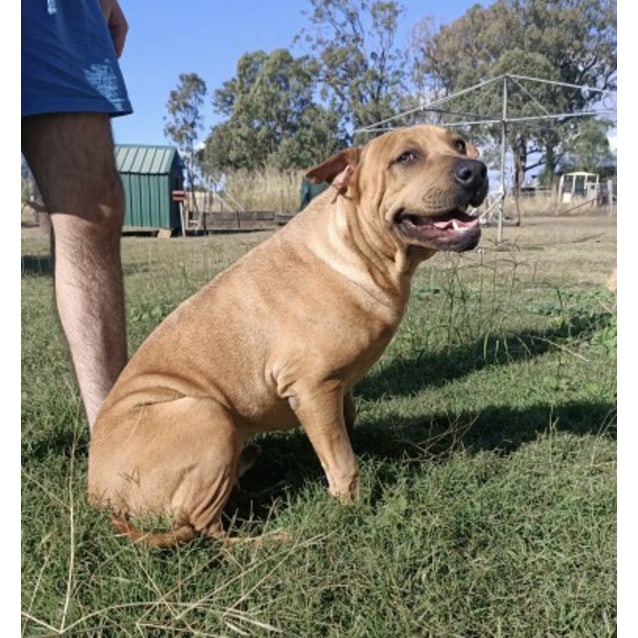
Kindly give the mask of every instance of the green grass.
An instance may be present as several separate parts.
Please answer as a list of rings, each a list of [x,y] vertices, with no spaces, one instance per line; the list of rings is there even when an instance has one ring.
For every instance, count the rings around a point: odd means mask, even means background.
[[[461,255],[439,255],[418,269],[409,310],[395,339],[355,392],[359,418],[353,441],[360,462],[362,499],[345,508],[328,497],[321,468],[303,432],[277,433],[259,438],[264,452],[227,508],[227,526],[239,536],[285,530],[291,539],[227,547],[201,539],[172,551],[152,551],[116,538],[104,515],[89,508],[85,496],[88,433],[54,312],[47,241],[36,236],[23,239],[22,314],[22,631],[25,636],[150,636],[422,637],[597,637],[616,636],[616,299],[603,285],[615,265],[615,225],[612,220],[548,220],[505,231],[509,241],[497,247],[488,228],[477,252]],[[179,239],[123,238],[130,348],[135,349],[164,315],[222,268],[268,235],[264,232]]]

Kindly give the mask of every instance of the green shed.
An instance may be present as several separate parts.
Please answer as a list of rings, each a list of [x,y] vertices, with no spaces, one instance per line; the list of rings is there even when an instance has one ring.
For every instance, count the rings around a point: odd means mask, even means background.
[[[309,181],[302,177],[302,182],[300,192],[300,202],[298,212],[299,212],[305,208],[311,200],[329,187],[329,183],[323,182],[316,184]]]
[[[179,202],[173,200],[173,191],[183,191],[184,187],[183,163],[176,148],[169,146],[139,145],[121,144],[115,146],[116,165],[122,181],[125,195],[125,214],[124,227],[132,228],[181,230],[181,220]]]

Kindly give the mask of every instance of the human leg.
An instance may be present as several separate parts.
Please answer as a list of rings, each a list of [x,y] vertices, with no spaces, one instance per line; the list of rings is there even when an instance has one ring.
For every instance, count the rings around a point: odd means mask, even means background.
[[[126,362],[127,354],[120,241],[124,212],[123,191],[115,165],[113,142],[108,115],[92,113],[47,114],[22,120],[22,149],[50,215],[54,266],[55,297],[60,322],[68,344],[81,395],[91,429],[103,401]]]

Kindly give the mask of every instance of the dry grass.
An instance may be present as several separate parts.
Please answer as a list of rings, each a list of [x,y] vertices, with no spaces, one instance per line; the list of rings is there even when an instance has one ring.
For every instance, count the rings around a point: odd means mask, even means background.
[[[616,217],[610,217],[604,214],[592,214],[575,216],[532,216],[523,218],[520,226],[505,225],[503,229],[503,241],[498,247],[498,251],[511,250],[513,259],[533,270],[535,276],[548,280],[560,280],[563,276],[568,277],[572,284],[582,285],[605,286],[613,272],[609,264],[616,264]],[[488,251],[496,248],[497,230],[493,225],[483,229],[481,245]]]
[[[540,192],[531,196],[522,196],[519,200],[519,206],[521,218],[555,216],[565,216],[616,215],[616,205],[611,210],[608,206],[598,207],[593,201],[576,200],[567,204],[560,202],[556,193],[552,192]],[[518,213],[514,197],[508,196],[505,201],[504,212],[506,216],[512,219],[517,219]]]
[[[229,212],[243,209],[247,211],[277,211],[289,213],[297,212],[299,205],[301,184],[304,171],[295,171],[281,172],[270,168],[258,171],[241,170],[232,172],[227,175],[224,189],[219,195],[215,195],[204,204],[203,209],[212,212]],[[577,200],[568,204],[561,203],[554,192],[540,192],[532,196],[524,196],[519,199],[518,210],[513,196],[506,197],[504,204],[504,213],[507,218],[514,220],[518,219],[519,211],[521,219],[533,217],[566,216],[615,216],[617,207],[597,207],[594,203]],[[495,193],[479,210],[483,213],[494,201]],[[491,209],[493,217],[498,211],[498,206],[493,206]]]
[[[292,213],[299,209],[300,193],[303,171],[291,171],[283,172],[268,168],[257,171],[238,170],[228,173],[226,177],[223,190],[209,201],[205,209],[211,212],[225,212],[241,210],[252,211],[274,211]]]
[[[616,237],[617,219],[615,215],[609,216],[603,208],[586,208],[578,215],[558,215],[552,214],[545,216],[531,208],[522,219],[521,226],[515,226],[508,223],[503,227],[503,242],[497,248],[497,230],[495,225],[484,226],[480,250],[464,258],[469,261],[482,259],[481,254],[498,249],[502,253],[509,250],[516,261],[522,260],[539,276],[553,280],[563,272],[568,273],[571,283],[602,285],[615,292],[616,280]],[[25,207],[22,212],[22,239],[41,239],[44,246],[48,247],[48,226],[45,222],[39,228],[35,212]],[[223,254],[229,243],[213,234],[208,241],[217,244],[212,252],[205,251],[208,261],[212,254]],[[240,251],[262,240],[264,236],[247,234],[238,245]],[[440,255],[438,260],[447,260],[448,256]],[[170,253],[169,246],[165,244],[165,249]],[[585,250],[589,245],[592,250]],[[193,242],[192,238],[185,241]]]

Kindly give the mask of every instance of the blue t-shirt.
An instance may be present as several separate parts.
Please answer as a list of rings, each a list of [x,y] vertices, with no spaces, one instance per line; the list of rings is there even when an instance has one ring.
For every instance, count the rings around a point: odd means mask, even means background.
[[[22,117],[47,113],[90,112],[108,113],[113,116],[127,114],[132,112],[125,85],[114,49],[109,30],[102,13],[98,0],[22,0]]]

